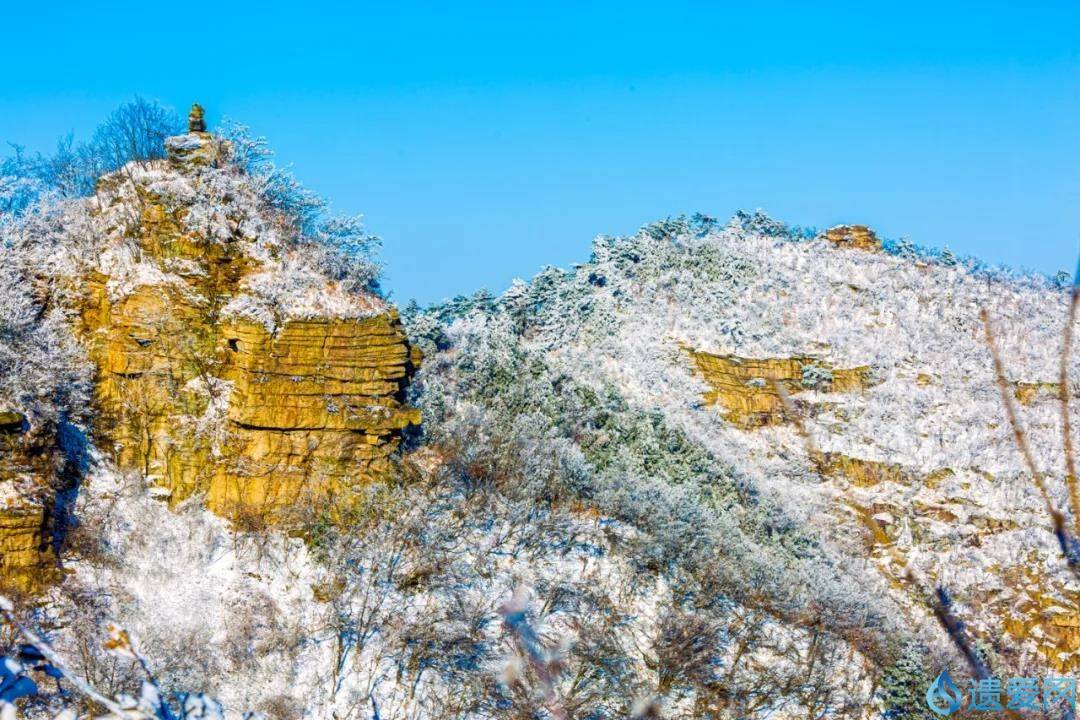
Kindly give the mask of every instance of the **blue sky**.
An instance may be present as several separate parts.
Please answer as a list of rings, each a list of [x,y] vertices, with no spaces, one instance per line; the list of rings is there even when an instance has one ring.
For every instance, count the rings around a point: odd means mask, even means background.
[[[515,276],[529,277],[545,264],[565,265],[586,259],[593,235],[627,233],[654,219],[698,211],[725,218],[737,209],[760,209],[795,225],[868,222],[882,234],[1046,272],[1073,266],[1080,243],[1080,2],[978,3],[635,3],[377,3],[84,4],[12,3],[3,9],[8,73],[0,84],[0,139],[46,150],[67,131],[83,137],[116,105],[138,93],[184,111],[193,99],[206,106],[211,124],[226,114],[268,137],[282,162],[342,212],[364,212],[370,230],[384,237],[388,287],[397,300],[431,301],[484,286],[499,292]]]

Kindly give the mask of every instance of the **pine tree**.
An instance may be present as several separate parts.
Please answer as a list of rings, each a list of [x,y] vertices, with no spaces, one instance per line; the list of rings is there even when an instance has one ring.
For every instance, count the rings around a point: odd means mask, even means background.
[[[882,681],[882,698],[885,711],[884,716],[890,720],[930,720],[936,717],[927,707],[925,696],[932,679],[926,671],[924,655],[916,644],[910,643],[905,645],[897,661],[886,669]]]
[[[503,293],[498,302],[505,310],[511,319],[516,332],[519,334],[523,333],[527,324],[528,314],[529,292],[527,284],[519,278],[514,278],[509,288]]]
[[[902,257],[907,258],[912,258],[916,255],[913,243],[906,237],[901,237],[897,244],[897,254]]]

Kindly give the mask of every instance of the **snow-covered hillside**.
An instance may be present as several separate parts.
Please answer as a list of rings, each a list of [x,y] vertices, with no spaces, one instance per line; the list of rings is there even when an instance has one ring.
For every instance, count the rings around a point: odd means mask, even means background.
[[[5,616],[41,633],[66,663],[58,683],[40,667],[6,672],[35,678],[38,691],[19,700],[25,713],[44,717],[72,704],[77,675],[108,700],[165,719],[164,701],[213,716],[216,696],[231,718],[252,710],[273,718],[544,718],[921,717],[926,683],[945,666],[959,679],[979,665],[999,676],[1071,671],[1080,665],[1080,602],[1047,508],[1013,443],[979,311],[988,311],[1006,369],[1005,392],[1017,409],[1071,543],[1057,381],[1070,281],[1013,275],[848,228],[821,233],[793,230],[762,215],[665,220],[626,238],[597,238],[590,261],[568,270],[545,268],[529,282],[402,313],[409,341],[379,287],[370,238],[355,219],[326,218],[318,201],[266,161],[262,143],[238,132],[227,140],[205,132],[200,108],[185,135],[107,164],[5,164],[0,182],[0,462],[0,579],[22,593]],[[935,613],[965,624],[950,635]],[[112,621],[139,640],[135,653]],[[19,653],[13,631],[0,651]]]
[[[463,405],[483,407],[494,427],[540,413],[543,432],[573,439],[608,486],[583,493],[605,513],[646,526],[659,544],[667,533],[678,534],[672,564],[686,568],[693,547],[709,536],[707,524],[673,529],[687,508],[652,499],[648,493],[679,492],[681,502],[708,508],[725,520],[760,507],[769,520],[708,558],[729,574],[724,593],[784,618],[789,628],[823,625],[863,652],[877,652],[877,644],[921,647],[924,667],[964,666],[954,651],[926,596],[940,587],[951,596],[950,611],[965,623],[985,662],[999,674],[1070,669],[1079,648],[1073,628],[1080,618],[1075,579],[1064,560],[1048,514],[1013,442],[980,319],[980,308],[989,312],[1024,426],[1058,508],[1067,508],[1056,379],[1069,294],[1059,278],[1023,277],[890,243],[883,252],[838,247],[822,238],[789,230],[763,216],[739,215],[725,226],[707,220],[662,222],[628,238],[597,238],[590,261],[567,272],[548,267],[529,283],[516,283],[498,299],[482,293],[412,317],[410,326],[429,351],[441,347],[420,376],[430,436],[455,426]],[[801,358],[833,368],[865,368],[865,385],[843,393],[805,386],[793,397],[810,437],[809,447],[792,421],[747,428],[726,418],[723,406],[702,402],[714,388],[692,358],[698,351],[739,362]],[[641,414],[717,465],[696,468],[684,478],[640,455],[671,456],[671,445],[621,429],[611,432],[589,401],[567,400],[568,386],[576,393],[618,400],[618,417]],[[718,479],[739,488],[737,507],[712,501]],[[746,573],[744,551],[764,565]],[[621,497],[640,489],[628,508]],[[761,554],[779,545],[779,557]],[[812,463],[816,451],[829,462]],[[746,385],[766,386],[764,376]]]

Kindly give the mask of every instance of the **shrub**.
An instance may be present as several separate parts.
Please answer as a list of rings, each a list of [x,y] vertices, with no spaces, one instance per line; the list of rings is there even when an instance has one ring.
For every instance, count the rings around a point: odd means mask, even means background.
[[[77,143],[69,136],[59,141],[54,154],[28,156],[17,146],[15,156],[0,162],[0,212],[23,212],[46,191],[53,190],[63,197],[77,197],[91,194],[98,178],[107,173],[117,171],[131,162],[147,162],[165,157],[164,138],[183,132],[183,121],[171,110],[155,102],[137,98],[121,105],[96,129],[89,142]]]
[[[827,389],[834,379],[833,373],[829,369],[818,365],[810,364],[802,365],[801,378],[801,383],[803,387],[810,389]]]
[[[913,643],[908,643],[903,646],[900,655],[895,662],[887,667],[884,671],[881,683],[881,695],[885,718],[889,720],[931,720],[936,716],[926,707],[925,694],[932,680],[926,672],[926,655]]]

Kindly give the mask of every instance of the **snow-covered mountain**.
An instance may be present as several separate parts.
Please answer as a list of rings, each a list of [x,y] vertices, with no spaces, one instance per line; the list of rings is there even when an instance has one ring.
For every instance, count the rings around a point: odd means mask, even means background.
[[[666,717],[921,717],[927,683],[945,666],[959,679],[981,667],[999,676],[1068,673],[1080,665],[1080,606],[1066,553],[1074,536],[1062,442],[1059,369],[1070,282],[1014,274],[876,237],[861,225],[806,232],[745,212],[725,224],[701,216],[652,224],[631,237],[595,239],[589,262],[428,308],[393,309],[379,294],[365,236],[356,223],[326,218],[312,198],[263,160],[257,140],[206,134],[200,116],[163,151],[109,172],[87,194],[29,190],[26,177],[8,176],[2,234],[0,463],[4,505],[0,535],[6,586],[21,593],[14,617],[43,633],[76,675],[110,698],[137,692],[146,674],[125,639],[102,646],[112,621],[134,636],[162,691],[212,694],[236,717],[251,709],[275,718]],[[989,315],[1005,370],[1004,386],[1049,489],[1044,500],[1015,445],[982,320]],[[70,700],[28,669],[40,693],[22,701],[30,713],[53,711]],[[149,716],[162,714],[152,688],[140,700]],[[1057,534],[1046,502],[1064,512]]]
[[[412,318],[409,325],[427,352],[442,346],[420,375],[428,433],[442,436],[473,411],[492,416],[491,426],[530,421],[520,432],[558,438],[582,451],[593,481],[582,494],[602,513],[648,530],[659,547],[672,543],[671,563],[685,570],[695,551],[705,545],[706,565],[724,570],[722,593],[778,618],[796,636],[826,626],[858,666],[886,668],[898,645],[931,653],[920,664],[934,676],[943,665],[963,666],[951,641],[935,617],[939,588],[949,595],[948,613],[963,623],[984,664],[1000,675],[1072,670],[1078,646],[1076,588],[1046,507],[1012,439],[979,311],[987,309],[1007,373],[1007,388],[1056,508],[1068,508],[1057,383],[1068,297],[1061,278],[1020,277],[898,243],[881,243],[864,228],[836,228],[820,236],[786,228],[760,215],[740,214],[724,226],[705,218],[660,222],[629,238],[597,238],[590,261],[567,272],[548,267],[528,284],[516,283],[502,296],[465,298]],[[644,417],[655,430],[643,437],[611,418]],[[666,466],[692,452],[707,460],[687,471]],[[733,658],[721,650],[715,662],[725,668]],[[833,668],[829,678],[850,677],[853,671]],[[787,409],[773,382],[792,398]]]

